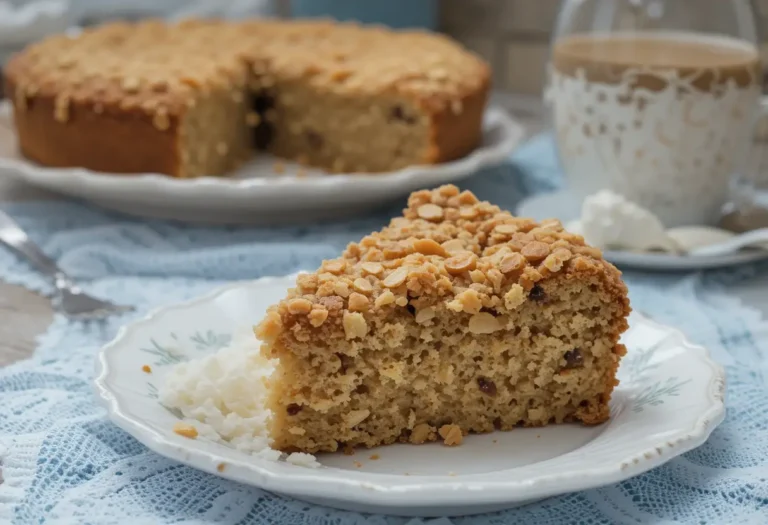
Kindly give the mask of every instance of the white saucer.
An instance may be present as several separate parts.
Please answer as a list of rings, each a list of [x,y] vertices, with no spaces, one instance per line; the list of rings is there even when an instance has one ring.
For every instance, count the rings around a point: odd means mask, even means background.
[[[746,250],[722,256],[684,256],[665,253],[638,253],[626,251],[616,251],[606,250],[603,257],[618,266],[632,268],[650,270],[673,270],[690,271],[717,268],[753,262],[768,259],[768,250]],[[581,202],[565,190],[530,197],[522,201],[518,206],[515,213],[520,216],[541,220],[549,218],[556,218],[565,224],[579,218]]]
[[[419,446],[401,444],[375,448],[379,459],[371,458],[373,451],[359,450],[353,457],[339,453],[319,455],[320,468],[313,469],[254,457],[223,443],[182,437],[171,430],[179,417],[159,403],[156,394],[172,364],[213,353],[262,318],[269,305],[283,298],[295,281],[295,275],[234,284],[191,302],[164,308],[122,328],[114,340],[102,349],[97,360],[95,383],[99,398],[113,422],[157,453],[212,474],[323,505],[363,512],[419,516],[446,516],[496,511],[547,497],[616,483],[658,466],[703,443],[724,417],[724,372],[701,347],[689,343],[681,332],[633,313],[622,339],[628,350],[617,373],[621,382],[611,398],[611,420],[599,426],[560,425],[468,436],[458,448],[435,443]]]

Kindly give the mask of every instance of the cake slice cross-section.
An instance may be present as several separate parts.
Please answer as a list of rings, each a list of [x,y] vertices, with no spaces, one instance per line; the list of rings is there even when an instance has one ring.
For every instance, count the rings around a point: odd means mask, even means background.
[[[516,217],[449,184],[435,190],[412,193],[405,212],[380,231],[349,245],[340,258],[325,261],[315,273],[300,275],[285,299],[271,308],[255,332],[262,341],[262,353],[278,362],[270,381],[271,433],[275,448],[286,451],[318,452],[402,442],[420,443],[441,439],[447,444],[459,444],[465,434],[569,422],[600,424],[609,418],[609,400],[616,383],[616,371],[625,349],[618,341],[627,324],[630,306],[620,272],[579,236],[566,232],[556,219],[540,223]]]

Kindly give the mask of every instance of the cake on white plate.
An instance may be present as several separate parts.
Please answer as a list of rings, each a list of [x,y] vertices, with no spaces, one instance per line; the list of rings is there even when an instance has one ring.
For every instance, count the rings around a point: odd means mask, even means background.
[[[226,439],[242,450],[275,459],[283,452],[294,453],[293,462],[312,462],[306,454],[406,442],[417,444],[440,439],[447,445],[459,445],[466,434],[570,422],[592,425],[607,421],[619,362],[625,351],[618,338],[628,328],[629,300],[618,270],[578,236],[565,231],[557,220],[538,222],[513,216],[453,185],[412,193],[402,217],[394,218],[387,227],[349,245],[339,258],[325,261],[316,272],[301,275],[286,297],[271,308],[254,332],[261,341],[260,354],[251,340],[248,350],[223,351],[198,363],[177,365],[160,396],[164,405],[180,409],[188,420],[208,425],[216,438]]]

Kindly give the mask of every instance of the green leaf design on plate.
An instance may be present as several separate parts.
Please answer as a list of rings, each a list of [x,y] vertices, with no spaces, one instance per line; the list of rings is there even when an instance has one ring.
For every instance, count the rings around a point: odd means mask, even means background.
[[[225,333],[217,333],[209,329],[205,333],[195,332],[190,338],[198,350],[209,350],[216,351],[229,345],[232,339],[232,335]]]
[[[154,339],[150,339],[151,348],[141,348],[140,350],[149,354],[156,356],[157,358],[153,365],[160,366],[179,363],[187,359],[178,349],[165,346],[160,344]]]
[[[641,351],[634,351],[629,353],[621,362],[621,366],[631,373],[633,379],[637,379],[658,368],[659,363],[650,363],[656,351],[660,348],[664,341],[660,341],[654,345]]]
[[[158,390],[156,386],[153,383],[147,382],[147,397],[154,399],[158,399]]]
[[[190,350],[194,350],[210,352],[215,352],[225,347],[231,343],[232,338],[231,334],[214,331],[210,329],[206,331],[198,331],[184,339],[190,341],[186,345],[179,342],[183,339],[177,334],[172,332],[170,334],[171,344],[160,344],[156,339],[150,339],[150,346],[139,349],[149,354],[153,355],[157,358],[152,364],[156,366],[164,366],[179,363],[187,360],[191,357]]]
[[[680,393],[680,387],[690,382],[692,379],[680,380],[677,376],[673,376],[664,381],[658,381],[645,387],[632,401],[633,406],[632,410],[636,413],[644,411],[647,406],[657,406],[663,404],[667,397],[677,397]]]

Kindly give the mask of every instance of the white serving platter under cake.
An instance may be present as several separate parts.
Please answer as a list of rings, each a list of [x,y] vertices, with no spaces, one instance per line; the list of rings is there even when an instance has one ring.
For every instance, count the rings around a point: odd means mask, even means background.
[[[524,128],[502,109],[490,108],[485,112],[482,142],[472,153],[455,161],[434,165],[419,165],[388,173],[327,175],[318,170],[305,169],[294,163],[280,160],[269,154],[260,155],[228,177],[206,177],[191,179],[178,179],[156,174],[121,175],[96,172],[80,168],[54,168],[44,167],[28,160],[19,153],[13,124],[10,103],[0,103],[0,171],[41,188],[85,200],[106,208],[138,216],[212,224],[285,224],[337,218],[369,210],[393,201],[415,190],[461,180],[486,167],[505,161],[524,137]],[[277,161],[284,166],[282,173],[277,173],[275,167]]]
[[[416,516],[448,516],[496,511],[552,496],[615,483],[650,470],[702,444],[724,417],[724,372],[702,347],[689,343],[679,331],[654,322],[638,314],[631,314],[629,331],[622,338],[628,349],[619,369],[620,384],[611,399],[611,420],[599,426],[562,425],[468,436],[459,447],[446,447],[439,443],[420,445],[400,444],[359,451],[351,457],[340,453],[318,455],[321,468],[311,468],[253,457],[224,443],[182,437],[171,430],[179,417],[158,402],[157,394],[172,364],[204,356],[215,351],[260,320],[269,305],[279,301],[295,281],[295,275],[234,284],[199,299],[159,310],[121,329],[116,338],[101,350],[97,362],[95,384],[98,396],[113,422],[157,453],[206,472],[307,501],[355,511]],[[151,367],[150,375],[142,370],[145,364]]]

